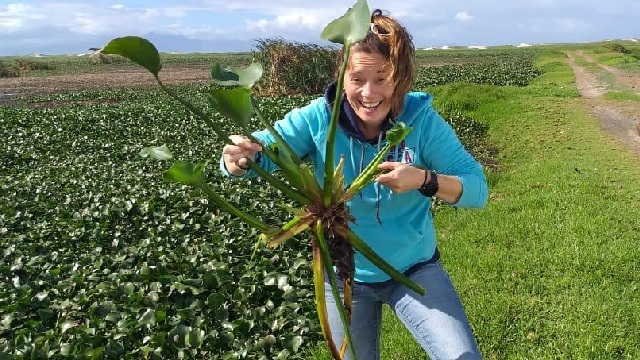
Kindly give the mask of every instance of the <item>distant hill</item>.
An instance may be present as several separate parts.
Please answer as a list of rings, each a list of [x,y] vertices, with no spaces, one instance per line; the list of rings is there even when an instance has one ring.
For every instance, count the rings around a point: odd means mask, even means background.
[[[184,36],[155,33],[148,34],[123,34],[120,36],[130,35],[134,35],[143,37],[151,41],[162,52],[174,52],[185,53],[198,52],[209,53],[232,52],[248,51],[254,48],[254,41],[231,39],[216,39],[206,40],[190,39]],[[27,42],[22,42],[18,41],[6,44],[0,47],[0,56],[29,55],[33,54],[50,55],[76,54],[87,53],[90,47],[103,47],[112,39],[105,37],[103,38],[86,38],[72,42],[56,42],[52,41],[44,45],[31,45]]]

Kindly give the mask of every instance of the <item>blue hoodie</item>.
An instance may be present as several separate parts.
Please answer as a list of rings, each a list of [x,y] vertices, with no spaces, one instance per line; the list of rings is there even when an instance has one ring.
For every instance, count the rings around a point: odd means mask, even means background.
[[[417,263],[428,261],[437,256],[435,231],[429,200],[416,190],[398,194],[373,181],[348,203],[349,210],[356,220],[349,227],[378,254],[397,270],[404,272]],[[451,205],[458,207],[484,207],[488,197],[488,188],[481,165],[466,151],[452,129],[432,107],[432,96],[426,93],[413,92],[406,95],[403,114],[397,119],[413,129],[402,143],[391,148],[386,160],[421,166],[441,174],[457,176],[462,183],[463,191],[457,203]],[[325,151],[335,89],[333,84],[328,89],[324,97],[317,98],[305,107],[292,110],[285,117],[274,124],[276,130],[300,157],[309,156],[315,166],[315,173],[319,183],[323,185],[324,177]],[[345,157],[344,169],[345,183],[350,184],[372,159],[385,142],[384,133],[391,127],[391,123],[383,125],[383,131],[377,139],[366,139],[357,126],[356,114],[347,102],[343,100],[339,125],[336,133],[334,162],[337,166],[341,156]],[[356,251],[354,280],[369,283],[389,280],[389,276]],[[264,130],[252,134],[266,145],[276,142],[268,131]],[[258,163],[266,171],[275,171],[278,167],[269,159],[263,155]],[[224,174],[230,175],[221,158],[220,167]],[[242,177],[256,176],[250,171]]]

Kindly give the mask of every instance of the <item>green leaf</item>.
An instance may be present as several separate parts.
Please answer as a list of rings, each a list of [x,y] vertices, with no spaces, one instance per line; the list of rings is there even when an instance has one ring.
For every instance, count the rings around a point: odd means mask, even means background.
[[[392,144],[390,145],[396,145],[406,138],[407,135],[411,132],[412,128],[408,127],[407,128],[403,122],[398,122],[394,127],[387,132],[386,136],[387,140]]]
[[[178,349],[183,349],[187,347],[189,333],[191,332],[191,328],[187,326],[183,325],[179,325],[170,330],[168,334],[170,344],[171,343]]]
[[[143,38],[135,36],[127,36],[125,37],[115,38],[107,44],[101,52],[105,54],[115,54],[120,55],[143,67],[149,71],[157,78],[162,66],[158,50],[156,48],[151,42]]]
[[[240,69],[231,67],[224,69],[219,63],[215,63],[212,67],[211,72],[211,77],[214,83],[224,86],[239,86],[247,88],[253,87],[261,78],[263,73],[263,69],[261,64],[257,62],[254,62],[246,68],[240,68]]]
[[[169,170],[165,171],[163,175],[164,179],[188,185],[196,186],[202,183],[203,177],[203,172],[206,167],[208,162],[206,161],[197,164],[186,162],[177,162],[173,164]]]
[[[155,316],[155,311],[152,309],[147,309],[143,315],[142,315],[138,321],[139,325],[155,325],[156,321]]]
[[[333,21],[326,26],[321,34],[321,38],[332,42],[349,46],[365,38],[370,28],[370,11],[366,0],[357,0],[359,1],[341,17]]]
[[[140,152],[139,155],[144,158],[151,157],[155,159],[162,160],[169,160],[173,158],[173,156],[171,152],[166,145],[164,145],[155,147],[153,146],[143,148]]]
[[[213,310],[217,310],[219,308],[224,304],[225,300],[224,296],[222,294],[216,293],[212,293],[207,299],[207,303],[209,307]]]
[[[286,341],[286,347],[291,350],[294,353],[298,352],[299,347],[302,345],[303,341],[302,337],[298,335],[290,337]]]
[[[118,359],[120,359],[125,352],[125,349],[122,343],[116,341],[110,340],[104,350],[104,353],[107,358]]]
[[[229,118],[239,126],[245,128],[251,118],[253,111],[250,89],[241,87],[242,88],[226,89],[212,89],[208,96],[210,105],[223,115]]]
[[[205,333],[202,329],[199,329],[195,328],[197,329],[192,329],[189,334],[188,343],[190,347],[194,348],[198,348],[202,345],[204,341]]]
[[[61,325],[61,334],[63,334],[68,330],[74,327],[78,325],[73,321],[69,320],[65,320]]]

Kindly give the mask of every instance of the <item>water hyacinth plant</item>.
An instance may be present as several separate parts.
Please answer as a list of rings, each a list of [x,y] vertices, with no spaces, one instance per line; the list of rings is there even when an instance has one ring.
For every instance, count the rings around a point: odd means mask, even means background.
[[[332,355],[336,359],[342,359],[351,340],[349,328],[351,309],[351,293],[354,271],[354,251],[358,251],[390,276],[420,294],[424,294],[424,290],[388,264],[348,227],[353,219],[348,210],[348,202],[380,174],[378,167],[392,146],[400,143],[411,130],[399,122],[387,133],[385,145],[373,160],[351,184],[345,184],[342,159],[338,164],[334,163],[334,144],[342,92],[337,90],[333,107],[327,142],[323,185],[319,183],[312,169],[295,154],[261,112],[257,100],[252,95],[252,88],[262,75],[262,67],[258,62],[242,69],[226,69],[217,64],[212,65],[211,76],[213,82],[221,86],[210,90],[207,94],[208,103],[212,108],[238,125],[253,142],[258,142],[251,135],[248,124],[254,116],[272,133],[276,140],[274,144],[263,147],[263,154],[278,165],[286,182],[281,181],[265,171],[250,158],[247,164],[253,172],[293,200],[300,204],[301,208],[292,210],[293,218],[281,227],[270,226],[221,197],[203,178],[208,161],[197,163],[177,161],[163,174],[165,179],[191,186],[204,192],[219,208],[228,211],[262,233],[259,239],[269,247],[276,247],[294,236],[309,231],[313,255],[313,270],[317,311],[321,327]],[[118,54],[145,68],[152,73],[160,87],[170,96],[185,106],[213,129],[219,138],[228,141],[228,135],[215,124],[210,115],[182,98],[163,84],[158,75],[162,67],[159,54],[154,45],[147,40],[136,36],[128,36],[111,40],[101,52],[108,54]],[[343,58],[337,81],[337,88],[341,90],[351,46],[364,38],[370,27],[370,10],[365,0],[360,0],[341,17],[328,24],[322,32],[321,38],[343,46]],[[325,300],[324,276],[326,271],[346,335],[339,348],[330,333]],[[167,146],[143,148],[140,155],[165,160],[174,158]],[[344,299],[340,299],[336,271],[343,282]],[[353,346],[349,346],[354,359]]]

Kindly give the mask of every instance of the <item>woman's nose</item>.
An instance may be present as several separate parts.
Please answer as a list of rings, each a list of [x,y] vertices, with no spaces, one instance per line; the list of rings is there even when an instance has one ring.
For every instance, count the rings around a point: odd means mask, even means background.
[[[372,82],[367,82],[363,85],[362,90],[362,96],[365,97],[373,94],[373,87],[371,83]]]

